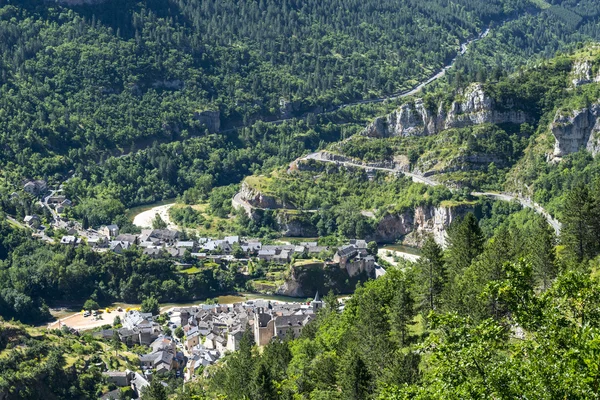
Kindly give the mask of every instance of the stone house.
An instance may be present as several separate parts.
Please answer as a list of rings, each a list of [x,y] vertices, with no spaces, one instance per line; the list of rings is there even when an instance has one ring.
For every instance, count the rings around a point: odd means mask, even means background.
[[[227,341],[226,350],[230,352],[233,352],[239,350],[239,346],[241,341],[244,334],[244,331],[239,328],[229,333],[227,337]]]
[[[111,225],[102,226],[99,230],[100,233],[110,238],[114,238],[118,236],[119,234],[119,227],[113,224]]]
[[[35,229],[39,228],[41,224],[41,220],[38,216],[34,214],[35,215],[29,215],[25,216],[24,220],[23,220],[25,224],[31,228]]]
[[[24,184],[23,189],[26,192],[34,196],[37,196],[42,194],[46,192],[47,190],[47,182],[43,180],[37,180],[33,181],[28,181]]]

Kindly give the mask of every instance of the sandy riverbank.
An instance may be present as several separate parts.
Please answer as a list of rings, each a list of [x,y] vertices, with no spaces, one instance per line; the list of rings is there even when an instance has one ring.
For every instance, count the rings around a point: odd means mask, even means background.
[[[419,255],[398,251],[387,249],[378,249],[378,257],[384,260],[395,267],[398,263],[393,258],[396,257],[413,262],[416,262],[420,257]],[[391,253],[391,256],[387,255]]]
[[[159,214],[162,220],[166,222],[169,229],[178,229],[177,225],[176,225],[171,221],[169,216],[168,211],[174,204],[174,203],[171,204],[161,205],[142,212],[134,216],[133,220],[133,224],[141,228],[152,228],[152,222],[154,219],[156,214]]]

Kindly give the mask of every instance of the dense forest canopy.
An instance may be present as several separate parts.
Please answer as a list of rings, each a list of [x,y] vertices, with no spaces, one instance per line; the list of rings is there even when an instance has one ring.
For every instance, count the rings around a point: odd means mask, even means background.
[[[106,1],[96,5],[67,7],[37,0],[9,2],[0,9],[0,30],[2,58],[0,65],[1,102],[0,142],[5,150],[3,163],[13,185],[24,177],[64,177],[73,167],[99,161],[112,154],[140,149],[155,140],[167,142],[205,133],[204,126],[195,116],[197,111],[220,110],[222,125],[248,124],[256,118],[281,118],[280,99],[289,100],[292,114],[313,111],[354,100],[393,93],[413,86],[449,61],[457,52],[459,43],[478,34],[492,22],[499,26],[505,20],[539,12],[539,8],[529,2],[500,0],[484,3],[472,0],[423,2],[398,0],[353,3],[274,1],[247,2],[225,1]],[[593,18],[593,9],[586,4],[569,5],[576,12],[581,7]],[[549,44],[556,47],[556,38],[548,37]],[[583,38],[564,38],[561,43]],[[520,54],[516,48],[506,50]]]

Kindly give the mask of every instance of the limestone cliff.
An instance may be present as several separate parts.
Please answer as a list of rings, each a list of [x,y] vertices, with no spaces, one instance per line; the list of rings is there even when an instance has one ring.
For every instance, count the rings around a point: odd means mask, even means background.
[[[369,275],[366,271],[350,276],[347,270],[334,263],[312,262],[299,261],[297,264],[291,266],[289,273],[284,282],[276,291],[277,294],[293,297],[298,297],[302,298],[313,297],[317,291],[322,295],[326,294],[331,290],[338,294],[353,293],[358,282],[365,282],[370,278],[374,278],[373,274]]]
[[[243,200],[247,202],[254,207],[265,209],[278,209],[283,207],[283,206],[280,200],[272,196],[266,195],[258,190],[253,188],[245,182],[243,182],[240,193]]]
[[[402,240],[404,244],[412,246],[421,246],[426,236],[432,235],[436,242],[445,247],[447,229],[450,224],[458,218],[464,217],[467,213],[475,211],[475,205],[463,204],[462,205],[442,206],[423,206],[417,207],[413,210],[409,210],[402,213],[393,214],[389,214],[383,217],[379,223],[371,240],[375,240],[381,243],[393,243]]]
[[[590,151],[594,156],[600,152],[600,103],[595,103],[589,107],[570,112],[558,111],[550,128],[555,140],[555,145],[553,154],[553,158],[556,159],[583,149]]]
[[[372,137],[412,136],[421,135],[433,135],[450,128],[459,128],[487,123],[498,124],[506,123],[521,124],[529,120],[528,115],[523,111],[517,109],[510,104],[497,105],[493,98],[485,93],[482,85],[477,83],[470,86],[451,105],[448,112],[446,113],[443,103],[439,104],[435,112],[425,107],[422,99],[418,99],[413,103],[407,103],[403,105],[396,111],[384,117],[380,117],[367,127],[363,134]]]
[[[600,82],[600,67],[595,75],[593,73],[593,64],[588,60],[580,60],[574,64],[571,73],[571,80],[572,84],[576,87],[594,82]]]
[[[311,222],[309,216],[301,213],[299,214],[281,211],[278,212],[276,217],[280,232],[283,236],[290,237],[314,237],[318,236],[318,230]]]

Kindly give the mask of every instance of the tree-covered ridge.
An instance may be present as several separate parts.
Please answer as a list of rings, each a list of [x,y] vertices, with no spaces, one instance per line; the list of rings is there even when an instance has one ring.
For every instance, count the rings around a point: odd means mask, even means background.
[[[296,111],[306,111],[316,105],[326,106],[375,94],[390,93],[409,86],[442,66],[457,50],[458,42],[476,34],[491,20],[502,20],[512,8],[504,10],[502,0],[482,7],[479,1],[464,0],[457,4],[440,1],[423,3],[415,1],[358,2],[351,6],[329,2],[197,2],[145,2],[111,0],[97,6],[68,8],[35,0],[4,5],[0,10],[1,63],[0,88],[2,119],[0,126],[0,143],[5,149],[7,166],[29,176],[41,176],[67,172],[74,165],[100,159],[102,153],[117,148],[127,150],[149,138],[167,140],[204,133],[194,115],[197,110],[220,109],[223,122],[246,122],[258,116],[279,117],[280,97],[296,102]]]
[[[265,195],[274,197],[283,204],[283,208],[306,210],[329,208],[333,206],[342,206],[349,209],[353,208],[357,210],[379,210],[381,214],[391,211],[400,211],[422,205],[436,205],[443,201],[452,198],[452,193],[444,187],[428,187],[423,184],[413,183],[410,178],[399,177],[383,172],[379,172],[371,174],[362,169],[349,169],[330,164],[324,165],[310,162],[301,168],[306,170],[281,170],[275,171],[268,176],[255,176],[247,178],[243,183]]]
[[[253,176],[246,179],[243,184],[252,192],[273,200],[282,211],[264,210],[264,217],[247,221],[242,215],[242,224],[251,232],[259,232],[260,227],[268,227],[278,231],[276,214],[281,214],[292,220],[299,221],[309,232],[314,232],[320,236],[336,235],[349,238],[369,238],[373,236],[380,221],[387,215],[407,212],[419,206],[438,206],[446,200],[453,200],[453,204],[457,205],[462,203],[473,204],[462,194],[453,194],[443,186],[429,187],[423,184],[413,183],[409,178],[399,177],[383,172],[368,174],[362,169],[348,169],[330,164],[321,164],[309,161],[303,168],[309,169],[302,171],[276,171],[268,176]]]
[[[556,139],[552,133],[552,124],[558,114],[572,117],[600,100],[600,84],[596,81],[600,68],[600,49],[597,44],[591,43],[569,53],[536,63],[515,73],[487,78],[482,82],[452,87],[445,83],[424,93],[418,101],[422,109],[415,108],[415,101],[409,100],[402,109],[404,130],[394,132],[392,137],[369,137],[363,134],[329,146],[330,151],[367,162],[385,162],[429,176],[440,182],[480,190],[503,190],[531,195],[537,202],[548,205],[553,214],[560,215],[560,198],[580,180],[589,183],[596,163],[591,155],[565,155],[561,162],[551,161]],[[483,93],[483,105],[464,111],[452,111],[458,105],[477,104],[479,93]],[[450,114],[453,119],[464,118],[469,126],[444,128],[444,123],[451,121]],[[420,134],[423,124],[437,124],[439,131]],[[487,118],[494,119],[496,114],[503,122],[485,122]],[[411,133],[412,124],[417,127],[417,134]],[[399,118],[401,110],[389,118]],[[571,168],[576,162],[581,168]]]
[[[118,367],[122,362],[108,354],[101,354],[108,346],[95,340],[88,334],[84,339],[71,334],[68,330],[47,332],[0,319],[0,391],[6,399],[20,399],[52,398],[61,399],[84,399],[95,398],[98,393],[102,393],[103,379],[97,363],[101,364],[105,361]]]

